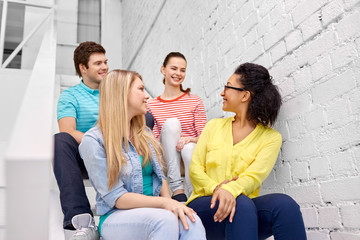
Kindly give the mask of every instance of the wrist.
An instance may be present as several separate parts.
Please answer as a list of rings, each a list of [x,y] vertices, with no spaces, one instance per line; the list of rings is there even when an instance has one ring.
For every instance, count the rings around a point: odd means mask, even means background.
[[[220,188],[220,189],[229,194],[230,194],[236,199],[238,195],[235,195],[235,194],[231,188],[227,185],[225,185]]]
[[[217,185],[214,189],[213,192],[214,193],[218,190],[219,190],[222,184]]]
[[[159,200],[160,205],[159,203],[160,206],[159,207],[163,209],[166,209],[166,203],[168,198],[164,197],[160,197],[160,202]]]

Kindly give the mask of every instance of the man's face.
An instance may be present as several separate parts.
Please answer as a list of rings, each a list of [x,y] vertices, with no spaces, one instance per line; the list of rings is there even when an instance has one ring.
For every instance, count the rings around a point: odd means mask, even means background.
[[[97,89],[101,81],[104,77],[108,71],[107,59],[104,53],[94,53],[90,55],[88,63],[88,68],[80,63],[80,68],[84,82],[87,85],[91,88],[96,89]]]

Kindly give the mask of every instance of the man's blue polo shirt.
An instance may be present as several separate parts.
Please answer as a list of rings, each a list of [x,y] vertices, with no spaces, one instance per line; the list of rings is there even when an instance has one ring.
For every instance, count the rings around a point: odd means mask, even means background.
[[[57,120],[58,120],[64,117],[74,117],[76,120],[76,130],[80,131],[85,133],[88,130],[93,127],[98,119],[99,101],[99,91],[97,88],[96,90],[88,88],[81,80],[81,83],[65,90],[64,90],[60,96],[57,107]]]

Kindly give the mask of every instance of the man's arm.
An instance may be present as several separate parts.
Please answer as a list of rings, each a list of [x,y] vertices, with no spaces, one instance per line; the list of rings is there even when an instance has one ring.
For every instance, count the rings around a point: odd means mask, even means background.
[[[77,130],[76,129],[76,119],[73,117],[64,117],[58,120],[59,130],[60,132],[64,132],[68,133],[75,138],[78,143],[80,144],[82,140],[84,133]]]

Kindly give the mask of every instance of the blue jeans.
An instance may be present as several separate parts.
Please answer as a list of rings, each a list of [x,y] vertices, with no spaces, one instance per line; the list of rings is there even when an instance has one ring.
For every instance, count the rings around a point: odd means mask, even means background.
[[[101,234],[103,240],[121,239],[142,240],[150,239],[161,240],[173,240],[177,239],[186,240],[199,240],[206,239],[204,228],[199,217],[195,215],[196,220],[193,224],[188,218],[189,230],[186,231],[183,227],[180,220],[170,211],[164,209],[154,208],[134,208],[136,209],[122,210],[117,210],[109,216],[106,219],[102,225]]]
[[[55,143],[54,166],[54,172],[60,192],[60,200],[62,209],[64,216],[63,226],[65,227],[71,224],[72,217],[79,214],[86,213],[93,215],[85,190],[83,182],[83,178],[88,178],[87,172],[84,163],[79,154],[78,148],[79,144],[77,142],[69,133],[62,132],[55,135]]]
[[[228,217],[222,222],[214,222],[213,217],[218,207],[218,201],[214,208],[210,210],[210,203],[212,196],[207,196],[198,198],[189,203],[188,206],[194,209],[202,220],[204,226],[206,230],[207,240],[213,239],[240,240],[240,239],[249,240],[265,239],[273,235],[276,240],[306,240],[306,234],[301,212],[297,203],[290,197],[284,194],[270,194],[251,199],[242,194],[236,198],[236,211],[232,223],[229,222]]]

